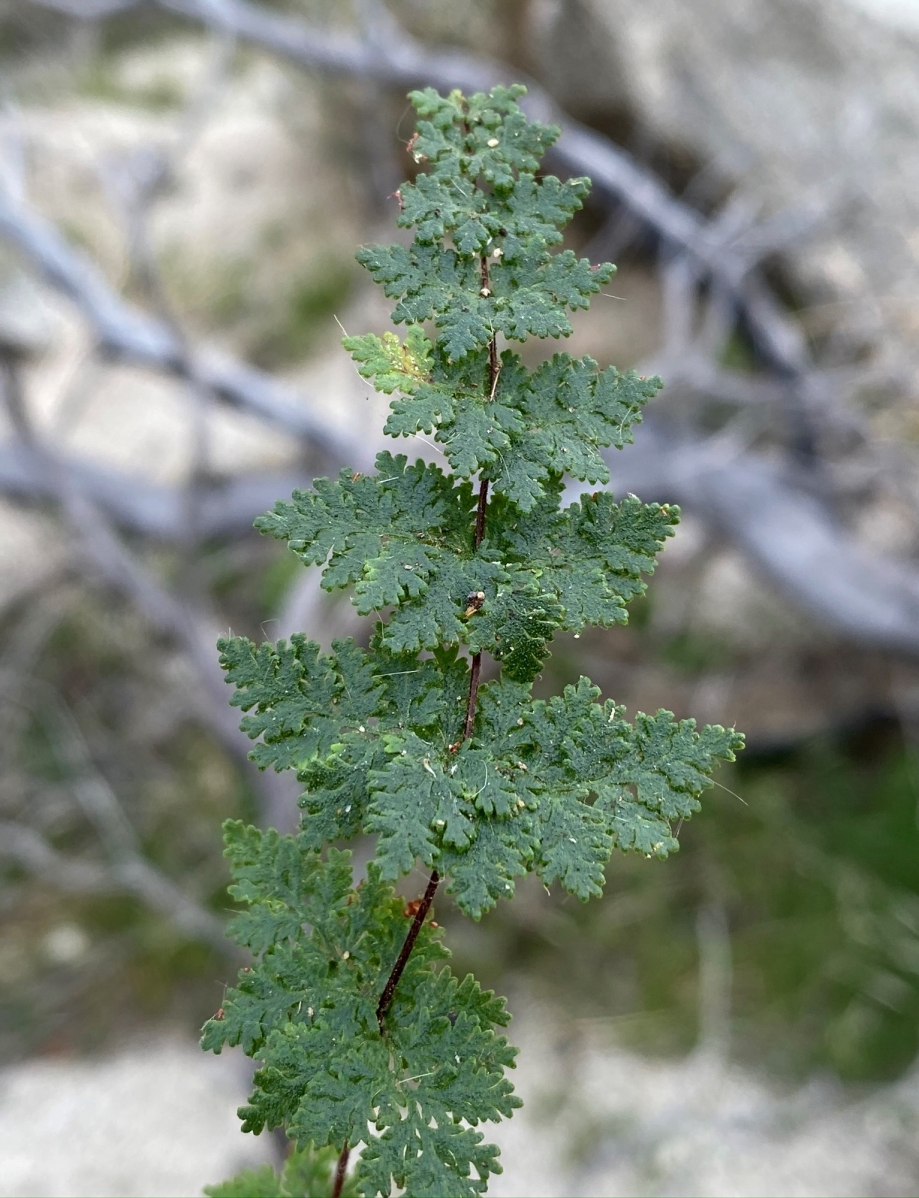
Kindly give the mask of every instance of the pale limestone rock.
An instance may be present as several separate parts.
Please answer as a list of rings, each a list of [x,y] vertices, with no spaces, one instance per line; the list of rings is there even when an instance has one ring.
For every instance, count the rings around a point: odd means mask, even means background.
[[[910,0],[697,0],[689,5],[680,0],[536,0],[532,51],[542,75],[564,105],[576,114],[611,119],[623,111],[658,145],[678,147],[770,214],[832,197],[835,208],[816,233],[788,254],[788,267],[812,313],[804,313],[808,330],[818,334],[840,325],[854,344],[871,344],[907,390],[915,387],[913,367],[919,359],[919,248],[919,8]]]

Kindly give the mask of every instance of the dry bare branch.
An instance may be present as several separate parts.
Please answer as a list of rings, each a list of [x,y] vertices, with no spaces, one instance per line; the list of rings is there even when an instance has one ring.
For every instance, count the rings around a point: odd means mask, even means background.
[[[738,255],[725,247],[723,236],[698,213],[673,196],[657,178],[606,137],[569,118],[539,84],[529,78],[526,107],[531,116],[563,126],[563,136],[552,152],[555,161],[573,175],[589,175],[598,194],[625,206],[673,247],[682,249],[698,261],[706,274],[726,286],[756,333],[763,357],[786,370],[798,372],[808,368],[807,344],[793,320],[787,317],[754,270],[750,246]],[[377,5],[372,39],[321,30],[296,17],[267,11],[245,0],[154,0],[160,7],[219,28],[260,47],[300,67],[367,78],[399,88],[433,86],[443,90],[457,87],[468,93],[521,76],[521,71],[492,60],[454,51],[432,49],[415,40]]]
[[[115,524],[126,531],[169,544],[179,544],[182,538],[183,504],[181,492],[114,469],[100,466],[72,457],[60,456],[59,467],[82,493]],[[199,533],[206,538],[232,538],[249,532],[256,516],[269,509],[278,497],[310,483],[308,474],[290,471],[241,476],[212,483],[202,498]],[[58,498],[58,491],[49,479],[40,459],[29,447],[17,442],[0,442],[0,494],[29,505],[53,502]]]
[[[150,316],[121,298],[110,286],[99,269],[86,255],[73,247],[53,225],[0,190],[0,236],[15,246],[46,280],[75,303],[91,328],[101,354],[179,377],[213,394],[220,401],[279,426],[306,439],[334,460],[342,460],[348,449],[300,395],[262,371],[224,355],[206,352],[186,353],[180,338],[163,320]]]
[[[170,592],[124,543],[102,513],[81,488],[56,451],[39,437],[31,423],[20,385],[17,363],[2,357],[5,374],[4,398],[22,450],[31,455],[33,467],[43,475],[44,482],[78,537],[82,553],[77,557],[83,570],[124,594],[155,628],[173,638],[185,651],[199,679],[198,710],[201,720],[236,759],[248,764],[249,740],[239,729],[236,713],[227,705],[224,679],[213,647],[220,631],[216,621]],[[286,831],[296,822],[296,784],[285,778],[256,773],[254,782],[263,799],[265,817],[272,825]]]
[[[38,6],[81,20],[98,20],[134,9],[142,6],[147,0],[36,0]]]
[[[139,856],[131,856],[109,863],[94,862],[83,858],[68,857],[58,852],[35,830],[14,821],[0,821],[0,859],[14,863],[58,889],[78,895],[132,893],[153,910],[169,917],[185,934],[209,944],[225,955],[228,947],[223,921],[192,900],[172,882]]]
[[[775,365],[797,373],[808,367],[806,342],[752,268],[750,247],[740,254],[733,253],[700,214],[669,193],[664,184],[606,137],[569,118],[536,81],[527,80],[530,90],[526,106],[531,116],[563,126],[564,135],[553,151],[555,161],[573,174],[590,176],[598,193],[629,209],[668,243],[692,255],[710,276],[725,284],[755,331],[762,354]],[[484,57],[426,47],[401,28],[379,5],[375,6],[372,38],[319,29],[298,17],[266,10],[246,0],[151,0],[159,7],[205,24],[268,51],[298,67],[374,80],[400,89],[430,85],[443,90],[457,87],[469,93],[521,76],[521,71]],[[37,4],[61,10],[61,0],[31,0]]]
[[[736,453],[731,461],[715,460],[699,438],[678,439],[658,422],[640,450],[631,450],[614,461],[616,488],[631,487],[650,497],[677,498],[729,536],[784,589],[832,626],[862,642],[919,655],[919,577],[909,566],[870,554],[842,531],[826,507],[799,486],[787,470],[749,453]],[[686,382],[739,404],[783,403],[790,417],[828,409],[828,386],[814,371],[803,333],[750,264],[803,231],[809,220],[781,214],[758,230],[738,205],[711,222],[672,194],[648,171],[603,136],[566,118],[543,89],[532,83],[527,105],[532,116],[561,123],[565,132],[556,149],[556,162],[570,173],[590,175],[600,193],[651,228],[679,260],[687,279],[675,279],[674,333],[681,346],[698,344],[687,331],[685,307],[698,279],[715,285],[721,305],[734,304],[776,377],[763,383],[733,377],[713,364],[712,351],[729,326],[723,311],[713,313],[698,360],[685,370]],[[245,0],[149,0],[160,6],[257,46],[301,68],[351,76],[402,89],[419,85],[480,90],[508,77],[508,69],[496,62],[460,52],[431,49],[411,38],[376,5],[372,38],[322,30],[298,17],[268,10]],[[168,332],[112,295],[83,259],[76,271],[72,249],[20,210],[11,215],[0,208],[0,229],[20,245],[58,287],[75,297],[89,314],[102,346],[178,371],[176,347]],[[302,410],[288,395],[278,405],[272,382],[260,376],[253,396],[237,385],[235,401],[282,424]],[[144,511],[149,515],[164,499],[150,493]],[[272,391],[269,403],[258,393],[261,385]],[[60,8],[61,0],[35,0]],[[249,369],[234,363],[235,377]]]
[[[638,444],[610,458],[618,492],[634,491],[647,500],[674,501],[685,505],[739,546],[773,583],[826,626],[860,644],[919,658],[919,574],[913,566],[869,551],[844,531],[826,506],[798,485],[785,467],[748,452],[729,453],[700,439],[676,438],[659,421],[648,419]]]

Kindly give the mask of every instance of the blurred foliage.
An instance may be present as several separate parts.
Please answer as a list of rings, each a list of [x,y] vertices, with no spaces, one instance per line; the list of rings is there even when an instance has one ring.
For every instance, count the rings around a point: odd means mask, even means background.
[[[650,1052],[686,1052],[696,1044],[699,1022],[697,915],[704,904],[723,904],[730,930],[733,1055],[796,1077],[827,1068],[849,1082],[894,1078],[911,1064],[919,1046],[919,874],[916,869],[919,756],[888,735],[873,744],[812,742],[776,761],[754,760],[722,774],[723,788],[710,795],[701,814],[681,829],[681,851],[666,874],[653,862],[632,857],[612,864],[604,901],[586,907],[534,887],[522,888],[517,908],[493,917],[457,947],[458,969],[474,958],[486,984],[515,972],[574,1017],[608,1024],[618,1038]],[[454,920],[440,912],[450,937]]]
[[[734,656],[730,645],[723,636],[718,636],[711,632],[698,632],[682,631],[662,643],[659,653],[660,659],[682,673],[698,676],[710,671],[717,671],[730,665]]]
[[[99,56],[91,62],[83,78],[80,90],[85,96],[99,100],[136,107],[153,112],[167,112],[180,110],[185,100],[183,92],[174,81],[166,78],[155,79],[144,84],[131,87],[126,86],[115,69],[112,60]]]
[[[325,1196],[332,1191],[338,1158],[336,1151],[330,1148],[317,1150],[309,1146],[303,1151],[291,1151],[279,1175],[269,1164],[257,1169],[247,1169],[222,1184],[205,1187],[204,1193],[210,1198],[306,1198]],[[340,1191],[342,1198],[355,1198],[356,1192],[353,1175],[345,1178]]]
[[[278,369],[305,358],[315,346],[318,337],[327,330],[330,319],[342,312],[354,285],[356,272],[353,260],[330,257],[313,264],[307,274],[290,282],[279,317],[265,323],[252,339],[250,357],[255,364],[267,369]]]
[[[853,736],[813,740],[784,753],[755,757],[720,775],[699,816],[680,830],[681,850],[666,870],[640,857],[621,858],[611,865],[606,898],[585,906],[528,881],[513,904],[467,927],[441,898],[437,915],[455,952],[458,972],[474,966],[486,985],[536,993],[627,1043],[655,1053],[686,1052],[696,1044],[699,1025],[699,909],[714,902],[723,906],[731,933],[732,1052],[737,1058],[798,1076],[823,1068],[851,1082],[890,1079],[911,1065],[919,1046],[919,756],[892,725]],[[218,826],[226,816],[255,819],[254,799],[242,774],[182,710],[169,710],[175,679],[155,672],[131,650],[136,619],[128,610],[83,599],[59,625],[35,665],[27,712],[15,749],[18,778],[29,779],[20,801],[40,793],[45,832],[59,851],[99,858],[98,838],[72,797],[73,770],[60,752],[57,702],[73,712],[98,766],[115,788],[150,860],[214,912],[229,908]],[[0,891],[0,1019],[3,1054],[94,1048],[152,1019],[196,1026],[219,1005],[230,964],[127,896],[63,897],[5,866]],[[248,542],[211,549],[202,567],[232,613],[234,627],[258,635],[258,621],[275,613],[292,577],[291,559],[271,546]],[[677,670],[711,668],[704,646],[663,645]],[[581,668],[569,641],[555,659],[564,672]],[[3,805],[5,818],[15,797],[8,787]]]
[[[92,804],[79,799],[80,784],[100,782],[116,793],[145,859],[208,909],[220,914],[233,906],[226,892],[228,873],[219,852],[219,825],[226,816],[256,818],[256,803],[245,776],[175,700],[175,685],[181,682],[182,662],[166,645],[148,657],[152,638],[132,611],[81,597],[48,637],[13,712],[0,791],[0,817],[35,827],[63,857],[101,863],[106,857],[104,841],[92,817]],[[6,862],[0,865],[0,1056],[96,1049],[152,1020],[199,1024],[220,1000],[214,980],[227,974],[227,956],[192,939],[129,894],[64,894]]]

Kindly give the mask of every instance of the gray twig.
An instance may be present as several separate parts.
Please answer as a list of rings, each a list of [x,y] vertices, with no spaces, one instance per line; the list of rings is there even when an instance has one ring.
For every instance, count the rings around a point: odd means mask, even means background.
[[[702,216],[670,193],[656,177],[607,138],[566,116],[535,81],[529,80],[528,111],[542,120],[561,124],[565,134],[552,152],[557,162],[573,174],[590,176],[598,193],[612,199],[634,213],[675,249],[682,249],[698,261],[707,276],[717,279],[727,288],[755,332],[763,356],[782,369],[799,372],[808,367],[807,347],[794,322],[784,313],[751,265],[751,255],[733,253]],[[244,0],[152,0],[162,8],[215,27],[262,48],[299,67],[349,75],[401,88],[430,85],[443,89],[483,90],[522,72],[489,59],[448,50],[432,50],[410,36],[379,5],[374,8],[373,37],[321,30],[296,16],[269,11]],[[32,0],[55,8],[61,0]]]
[[[0,858],[16,864],[30,873],[67,892],[82,895],[107,894],[126,892],[134,894],[151,908],[169,917],[185,933],[212,945],[224,954],[229,950],[223,921],[199,905],[141,857],[133,854],[105,864],[66,856],[57,851],[35,830],[14,821],[0,821]]]
[[[637,443],[609,458],[619,492],[633,491],[648,499],[685,503],[703,519],[743,548],[750,561],[825,626],[862,644],[919,658],[919,573],[912,566],[870,551],[848,534],[820,501],[796,485],[785,466],[745,452],[729,455],[707,452],[705,439],[675,436],[661,421],[647,418]],[[571,488],[572,495],[586,488]]]
[[[131,10],[142,6],[147,0],[31,0],[37,5],[77,19],[86,20],[97,20]]]
[[[23,449],[31,455],[33,466],[43,474],[45,485],[57,501],[80,540],[84,568],[91,567],[106,584],[127,595],[155,628],[175,639],[186,652],[201,683],[199,691],[199,714],[205,724],[237,760],[247,761],[250,742],[239,729],[235,712],[228,706],[223,676],[214,649],[218,631],[204,615],[169,592],[130,550],[66,468],[58,454],[38,436],[29,419],[18,380],[19,372],[8,358],[2,359],[7,369],[6,402]],[[257,775],[256,784],[264,798],[266,819],[285,832],[295,824],[297,784],[287,776]]]
[[[102,354],[182,378],[213,394],[220,401],[266,420],[306,439],[332,459],[341,462],[350,450],[357,466],[369,466],[368,454],[344,443],[304,401],[301,396],[262,371],[224,355],[205,352],[186,353],[178,334],[163,320],[148,315],[118,296],[92,261],[68,243],[54,226],[0,189],[0,235],[16,246],[49,282],[77,305],[90,327]]]
[[[573,174],[590,174],[600,195],[634,216],[667,245],[680,270],[697,281],[689,287],[674,273],[673,344],[689,345],[682,376],[687,384],[739,405],[786,404],[802,460],[817,453],[810,414],[868,437],[854,414],[840,411],[826,378],[815,372],[804,334],[754,267],[760,257],[807,231],[810,214],[782,214],[757,227],[737,200],[711,222],[674,196],[647,170],[602,135],[566,119],[543,89],[531,84],[528,111],[543,120],[559,120],[565,131],[555,150],[556,163]],[[829,509],[796,483],[790,471],[747,452],[713,461],[701,437],[681,437],[651,422],[638,447],[614,459],[617,490],[632,486],[649,497],[678,498],[732,537],[780,586],[833,627],[866,643],[919,655],[919,577],[911,567],[867,552],[842,530]],[[427,48],[397,27],[379,5],[374,10],[373,37],[321,30],[298,17],[269,10],[245,0],[149,0],[261,48],[301,68],[344,74],[399,88],[420,85],[478,90],[508,77],[502,64],[464,53]],[[183,372],[182,356],[169,329],[115,297],[96,269],[37,217],[5,199],[0,201],[0,231],[21,247],[55,285],[77,300],[105,350],[179,374]],[[199,354],[194,363],[200,379],[220,397],[321,442],[333,457],[363,466],[354,446],[338,445],[287,389],[240,363],[204,361]],[[741,316],[774,379],[747,381],[715,365],[714,352],[732,328],[728,307]],[[147,491],[142,502],[111,499],[127,518],[167,527],[162,495]],[[691,318],[679,310],[704,282],[716,297],[696,339]],[[34,0],[63,12],[63,0]],[[28,471],[20,454],[19,486]],[[112,483],[96,474],[99,492]]]
[[[181,544],[183,512],[181,490],[157,484],[117,470],[59,454],[58,467],[107,519],[126,531],[168,544]],[[250,533],[254,518],[271,507],[278,497],[310,483],[307,472],[279,471],[235,478],[209,484],[202,497],[199,531],[204,538],[232,538]],[[28,446],[16,441],[0,442],[0,495],[31,505],[57,501],[59,491],[47,474],[40,457]]]

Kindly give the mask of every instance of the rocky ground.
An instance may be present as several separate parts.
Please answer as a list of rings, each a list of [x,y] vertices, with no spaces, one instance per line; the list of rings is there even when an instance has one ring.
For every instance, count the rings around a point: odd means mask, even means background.
[[[654,1061],[616,1047],[608,1029],[594,1025],[551,1030],[548,1010],[525,1009],[512,1031],[522,1050],[517,1086],[527,1105],[510,1122],[485,1132],[501,1145],[505,1171],[488,1189],[495,1198],[653,1195],[752,1196],[766,1194],[791,1198],[915,1194],[919,1188],[919,1156],[914,1139],[919,1117],[919,1077],[911,1075],[894,1087],[852,1099],[823,1080],[785,1092],[752,1073],[723,1065],[715,1054],[702,1053],[677,1061]],[[168,1198],[198,1194],[203,1186],[274,1157],[277,1146],[271,1139],[240,1136],[234,1111],[246,1094],[248,1062],[232,1053],[216,1060],[185,1039],[170,1037],[134,1044],[121,1052],[95,1061],[46,1060],[0,1072],[0,1195],[12,1198],[118,1198]]]

